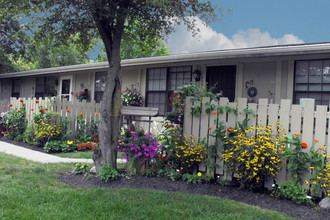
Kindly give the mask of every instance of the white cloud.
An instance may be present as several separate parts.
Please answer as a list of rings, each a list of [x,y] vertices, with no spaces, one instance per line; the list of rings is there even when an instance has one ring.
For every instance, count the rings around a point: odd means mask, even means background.
[[[221,33],[217,32],[210,27],[207,27],[201,20],[197,18],[197,27],[199,27],[200,31],[194,38],[191,32],[187,31],[186,27],[182,25],[176,26],[175,29],[176,31],[170,35],[166,44],[169,48],[172,54],[186,53],[191,52],[207,51],[229,49],[242,48],[255,47],[277,45],[291,44],[295,44],[304,43],[300,38],[292,34],[286,34],[280,38],[274,38],[267,32],[263,32],[256,28],[257,29],[240,30],[230,38]]]

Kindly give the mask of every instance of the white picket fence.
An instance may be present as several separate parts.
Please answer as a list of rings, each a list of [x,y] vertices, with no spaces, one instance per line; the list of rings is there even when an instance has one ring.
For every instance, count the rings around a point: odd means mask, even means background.
[[[268,104],[268,99],[259,99],[258,104],[254,103],[247,103],[247,98],[238,98],[236,102],[230,103],[227,98],[222,98],[218,101],[212,100],[210,104],[219,105],[223,107],[227,106],[237,109],[238,114],[231,112],[226,112],[224,107],[224,114],[207,114],[205,111],[206,107],[205,104],[210,102],[210,98],[204,97],[201,102],[191,102],[193,97],[187,97],[184,118],[184,133],[195,137],[207,138],[209,146],[215,143],[215,138],[208,135],[216,129],[217,125],[214,124],[214,120],[221,121],[228,127],[235,127],[237,122],[241,122],[248,117],[248,127],[252,126],[261,125],[265,127],[269,125],[273,126],[273,135],[279,134],[275,123],[279,121],[280,129],[284,129],[284,131],[278,135],[288,134],[287,135],[301,134],[303,142],[307,142],[308,148],[303,151],[309,152],[315,138],[320,141],[315,144],[315,149],[326,146],[325,152],[330,153],[330,135],[327,135],[330,129],[329,122],[329,112],[327,112],[328,106],[317,105],[315,110],[315,102],[311,99],[304,100],[304,107],[295,104],[291,104],[291,100],[287,99],[281,100],[280,104]],[[276,177],[277,183],[283,183],[291,177],[284,167]],[[215,173],[222,175],[226,175],[223,161],[216,161],[217,167]],[[194,106],[201,106],[201,114],[197,117],[192,116],[192,110]],[[273,182],[268,180],[264,186],[270,189]],[[255,114],[245,114],[244,109],[252,110]],[[199,169],[205,172],[206,166],[200,166]],[[281,162],[285,164],[286,161]],[[213,129],[207,129],[211,127]]]
[[[81,102],[76,100],[72,101],[68,101],[65,99],[61,100],[57,98],[46,98],[42,99],[42,98],[37,99],[35,98],[11,98],[6,109],[6,110],[15,109],[19,109],[22,105],[22,101],[25,105],[26,113],[26,119],[30,122],[35,114],[40,114],[39,109],[56,112],[60,115],[55,119],[58,121],[65,119],[70,119],[71,121],[69,130],[74,134],[76,130],[76,120],[80,113],[82,113],[85,120],[88,125],[92,119],[99,121],[100,119],[100,108],[101,104],[94,101],[90,102],[86,102],[86,99]],[[9,105],[13,105],[13,106],[9,108]]]

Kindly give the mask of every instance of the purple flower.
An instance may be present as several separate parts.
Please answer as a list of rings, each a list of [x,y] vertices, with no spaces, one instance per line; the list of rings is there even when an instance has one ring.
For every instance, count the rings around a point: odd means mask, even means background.
[[[129,143],[129,144],[132,148],[133,144],[133,143]]]
[[[148,151],[149,151],[149,148],[146,148],[143,150]]]
[[[121,149],[117,149],[117,152],[121,152]]]
[[[137,141],[138,139],[138,137],[134,137],[134,140]]]
[[[127,146],[126,142],[125,144],[124,142],[124,146]]]
[[[149,138],[149,135],[146,135],[145,138]]]
[[[129,129],[127,129],[127,132],[131,132],[131,130]]]
[[[134,147],[131,147],[130,150],[134,150]]]
[[[148,158],[144,158],[145,161],[149,159]]]
[[[133,135],[131,136],[135,136],[135,133],[134,132],[130,133]]]
[[[146,146],[146,144],[142,144],[142,147],[145,148]]]
[[[147,158],[149,155],[147,152],[146,154]]]
[[[153,158],[154,156],[154,154],[150,154],[150,158]]]
[[[136,158],[139,156],[137,155],[132,156],[135,158]]]
[[[149,139],[150,143],[152,140],[153,139]]]
[[[123,158],[126,159],[127,159],[127,156],[125,154]]]
[[[143,154],[140,152],[138,152],[138,156],[141,156]]]

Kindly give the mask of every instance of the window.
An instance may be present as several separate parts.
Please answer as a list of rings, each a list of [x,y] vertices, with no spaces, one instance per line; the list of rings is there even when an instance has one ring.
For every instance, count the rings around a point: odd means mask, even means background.
[[[11,97],[14,97],[19,98],[20,94],[20,79],[13,79],[12,82],[12,92]]]
[[[35,95],[36,98],[42,97],[42,98],[46,97],[50,97],[58,95],[57,94],[56,76],[48,76],[46,77],[38,77],[36,78]]]
[[[96,72],[95,75],[95,87],[94,100],[98,103],[102,100],[105,87],[106,82],[107,72],[105,71],[103,72]]]
[[[310,98],[315,99],[315,104],[320,105],[329,105],[330,95],[330,60],[312,60],[308,61],[297,61],[295,65],[295,103],[300,103],[300,99],[305,98]]]
[[[180,85],[185,84],[191,83],[192,79],[192,66],[183,66],[179,67],[157,68],[147,69],[147,83],[146,102],[146,106],[159,108],[159,115],[165,115],[166,112],[171,111],[169,104],[169,98],[173,93]]]

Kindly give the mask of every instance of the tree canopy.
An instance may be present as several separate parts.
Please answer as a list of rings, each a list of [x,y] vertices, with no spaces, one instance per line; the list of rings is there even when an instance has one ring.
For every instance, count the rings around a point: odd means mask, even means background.
[[[120,101],[121,83],[121,58],[120,53],[121,43],[136,36],[139,36],[138,41],[144,41],[145,39],[164,38],[175,29],[173,25],[183,23],[194,35],[198,30],[196,23],[196,15],[207,24],[220,18],[220,11],[208,0],[198,1],[200,0],[33,0],[29,1],[23,0],[13,0],[9,2],[6,0],[0,0],[2,6],[6,5],[7,9],[14,12],[21,11],[27,16],[31,16],[31,30],[37,39],[41,39],[48,36],[56,36],[57,41],[66,42],[74,33],[77,37],[73,43],[78,43],[83,46],[82,49],[87,51],[93,40],[99,36],[104,44],[109,66],[106,84],[101,107],[101,121],[99,129],[100,135],[100,147],[95,151],[94,156],[95,162],[97,167],[105,163],[109,163],[116,167],[116,152],[119,129]]]

